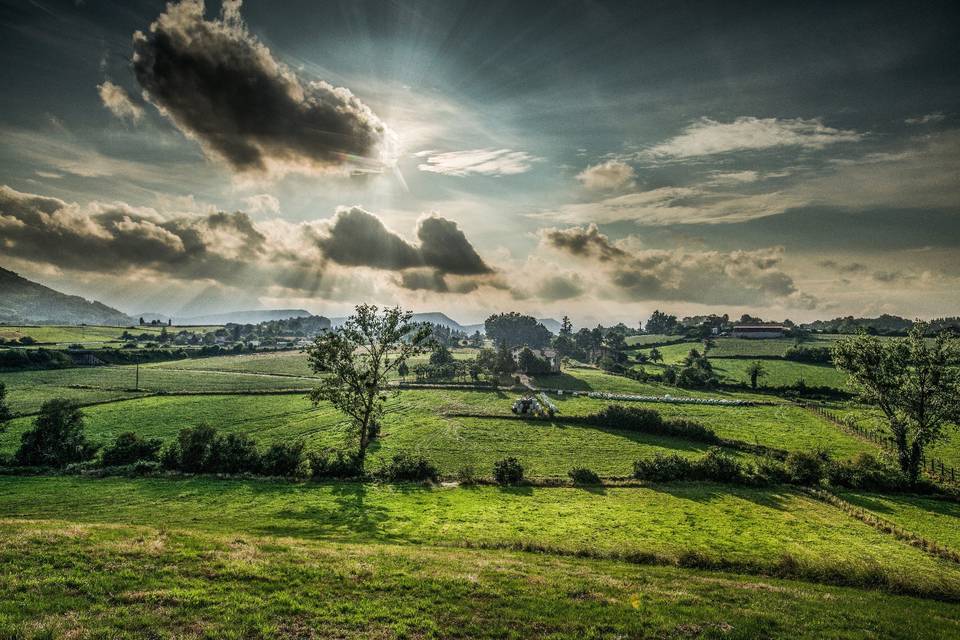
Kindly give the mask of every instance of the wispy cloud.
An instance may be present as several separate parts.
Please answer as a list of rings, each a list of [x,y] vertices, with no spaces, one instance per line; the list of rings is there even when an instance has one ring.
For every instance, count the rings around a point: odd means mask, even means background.
[[[688,126],[681,134],[649,149],[646,153],[649,158],[680,159],[751,150],[763,150],[781,147],[797,147],[807,149],[821,149],[829,145],[844,142],[856,142],[863,139],[865,134],[856,131],[839,129],[827,126],[819,119],[790,119],[739,117],[733,121],[724,123],[708,118],[702,118]]]
[[[941,112],[936,112],[924,115],[905,119],[905,123],[909,125],[919,125],[937,123],[945,120],[946,116]]]
[[[123,88],[109,81],[106,81],[97,86],[99,95],[104,106],[115,116],[120,119],[129,119],[130,121],[137,122],[143,117],[144,111],[142,107],[134,103]]]
[[[576,177],[586,189],[597,190],[613,190],[631,187],[635,184],[636,173],[633,167],[620,160],[609,160],[600,164],[589,166],[579,173]]]
[[[500,176],[521,174],[530,170],[533,163],[541,159],[526,152],[504,149],[481,149],[447,152],[428,150],[418,152],[413,156],[426,159],[417,167],[421,171],[461,177],[471,175]]]

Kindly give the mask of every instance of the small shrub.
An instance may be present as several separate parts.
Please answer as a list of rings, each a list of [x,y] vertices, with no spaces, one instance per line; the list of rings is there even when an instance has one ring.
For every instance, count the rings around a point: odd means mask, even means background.
[[[826,467],[827,479],[831,485],[855,489],[886,491],[901,491],[910,487],[909,479],[897,468],[885,463],[868,453],[860,453],[853,460],[833,462]]]
[[[743,466],[727,452],[717,447],[711,447],[704,456],[695,462],[693,466],[694,474],[700,479],[721,482],[744,482],[746,474]]]
[[[290,443],[274,443],[264,452],[261,458],[261,465],[262,473],[272,476],[303,477],[310,475],[310,466],[303,453],[305,443],[301,441]]]
[[[814,486],[819,484],[824,474],[824,463],[826,456],[819,452],[792,451],[787,456],[784,463],[785,471],[789,482],[806,486]]]
[[[419,455],[402,452],[393,456],[391,460],[382,467],[378,474],[383,479],[394,482],[415,481],[434,481],[438,479],[439,473],[435,466],[427,459]]]
[[[117,466],[130,465],[140,461],[157,461],[162,442],[158,439],[145,439],[134,432],[126,432],[121,434],[109,445],[102,452],[101,462],[103,466]]]
[[[311,452],[307,454],[312,474],[314,479],[331,478],[351,478],[363,475],[355,455],[339,450],[328,450],[321,452]]]
[[[494,479],[498,484],[507,485],[519,484],[524,478],[524,468],[518,459],[514,457],[508,457],[494,462],[493,473]]]
[[[471,465],[464,465],[457,470],[456,474],[456,478],[459,483],[463,485],[470,485],[475,484],[477,480],[477,476],[475,468]]]
[[[234,474],[241,473],[260,473],[262,469],[262,460],[255,443],[250,437],[243,434],[231,433],[224,437],[216,438],[214,445],[216,451],[217,471]]]
[[[689,459],[677,454],[668,454],[656,453],[653,458],[637,460],[633,466],[633,474],[636,479],[660,482],[687,479],[691,479],[693,466]]]
[[[758,483],[763,484],[781,484],[789,482],[789,476],[783,462],[768,455],[759,459],[755,468],[755,473]]]
[[[581,485],[596,485],[601,484],[601,480],[597,473],[590,469],[585,467],[574,467],[568,472],[568,476],[570,477],[574,484]]]

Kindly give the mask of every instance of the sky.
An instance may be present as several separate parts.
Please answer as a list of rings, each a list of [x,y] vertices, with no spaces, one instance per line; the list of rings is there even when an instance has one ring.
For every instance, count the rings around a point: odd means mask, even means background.
[[[343,315],[360,301],[444,313],[466,324],[509,309],[544,317],[569,315],[578,326],[624,322],[633,327],[657,308],[679,315],[744,313],[794,321],[887,313],[924,318],[960,314],[960,7],[957,3],[537,2],[227,0],[217,2],[0,0],[0,266],[63,291],[99,300],[129,313],[197,314],[245,309],[301,307],[328,316]]]

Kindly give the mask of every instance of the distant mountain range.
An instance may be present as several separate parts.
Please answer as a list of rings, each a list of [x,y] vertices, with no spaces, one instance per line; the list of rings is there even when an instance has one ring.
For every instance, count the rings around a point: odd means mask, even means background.
[[[485,328],[483,323],[463,325],[454,320],[442,312],[430,312],[426,313],[414,313],[412,319],[415,322],[425,322],[446,327],[456,331],[461,331],[469,335],[476,332],[485,333]],[[551,333],[558,334],[560,330],[560,322],[551,318],[538,319]],[[335,317],[331,319],[333,329],[339,326],[348,318],[344,317]]]
[[[79,296],[68,295],[22,277],[14,272],[0,268],[0,321],[9,324],[85,324],[127,326],[134,322],[132,318],[118,310],[96,301],[89,301]]]
[[[222,325],[230,323],[239,324],[257,324],[262,322],[300,317],[308,317],[312,315],[309,311],[302,309],[269,309],[265,310],[247,310],[192,316],[170,316],[152,313],[145,313],[138,316],[143,318],[146,323],[155,320],[166,322],[171,319],[174,325],[184,326],[197,325]]]
[[[302,309],[243,310],[192,316],[182,316],[151,313],[144,313],[131,316],[96,301],[88,301],[81,297],[68,295],[22,277],[14,272],[0,268],[0,322],[8,324],[88,324],[122,326],[136,325],[141,317],[147,323],[155,320],[164,323],[171,320],[174,325],[184,326],[193,325],[254,324],[267,321],[313,316],[309,311]],[[414,313],[413,320],[417,322],[428,322],[471,334],[477,331],[484,333],[483,323],[463,325],[441,312]],[[559,333],[560,323],[552,318],[538,319],[553,334]],[[332,327],[336,328],[345,321],[346,317],[331,318]]]

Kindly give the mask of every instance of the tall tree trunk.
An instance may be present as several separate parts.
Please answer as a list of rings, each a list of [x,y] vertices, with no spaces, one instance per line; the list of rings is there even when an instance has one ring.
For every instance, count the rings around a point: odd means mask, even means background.
[[[919,478],[922,452],[922,449],[919,443],[915,440],[910,449],[910,461],[908,471],[908,475],[912,483],[916,484]]]
[[[902,472],[912,479],[911,472],[911,453],[910,448],[907,443],[906,430],[902,425],[893,424],[892,429],[894,440],[897,451],[898,462]]]

